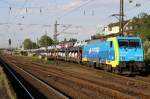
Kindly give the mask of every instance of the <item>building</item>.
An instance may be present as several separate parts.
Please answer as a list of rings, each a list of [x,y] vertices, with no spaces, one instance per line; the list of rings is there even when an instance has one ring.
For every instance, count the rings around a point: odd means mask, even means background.
[[[106,35],[119,33],[119,22],[115,22],[117,23],[110,23],[108,26],[104,27],[103,34]],[[128,21],[124,21],[124,31],[127,32],[132,31],[133,30],[133,26],[129,25],[130,22],[132,22],[132,20],[126,20]]]
[[[111,23],[105,27],[104,26],[103,32],[99,33],[95,35],[92,35],[91,38],[92,40],[96,39],[105,38],[107,35],[107,37],[110,36],[114,36],[114,33],[116,35],[120,35],[119,30],[119,22],[114,22],[116,23]],[[132,24],[133,22],[133,20],[128,20],[124,21],[124,30],[123,35],[133,36],[137,35],[135,36],[140,36],[140,34],[135,32],[135,30],[137,27],[137,26]]]

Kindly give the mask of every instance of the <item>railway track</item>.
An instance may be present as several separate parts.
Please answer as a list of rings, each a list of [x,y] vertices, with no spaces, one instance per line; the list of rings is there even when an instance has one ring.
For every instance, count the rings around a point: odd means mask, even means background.
[[[47,72],[46,69],[48,68],[40,68],[40,66],[37,67],[37,65],[30,64],[26,62],[23,63],[23,60],[22,62],[17,60],[16,61],[11,59],[10,65],[11,64],[17,64],[18,66],[31,73],[34,75],[38,75],[39,78],[42,79],[49,84],[58,89],[61,90],[69,96],[76,99],[78,98],[83,99],[87,98],[94,99],[100,98],[101,99],[135,99],[135,98],[127,94],[125,94],[116,90],[111,89],[106,87],[104,87],[95,83],[89,81],[85,79],[79,77],[66,74],[63,72],[57,70],[59,69],[54,68],[50,70],[49,68]]]
[[[38,97],[33,97],[35,96],[31,94],[33,93],[31,92],[27,89],[25,85],[23,85],[23,84],[20,80],[13,72],[11,69],[12,68],[16,71],[20,71],[18,73],[21,75],[27,76],[24,78],[29,78],[29,80],[36,82],[37,85],[39,85],[38,87],[42,88],[41,87],[45,90],[41,90],[43,91],[47,91],[44,93],[43,93],[45,96],[45,98],[61,99],[70,99],[70,97],[66,95],[62,92],[56,89],[49,85],[41,79],[27,71],[23,69],[16,65],[12,65],[14,66],[12,67],[11,68],[3,62],[5,64],[5,68],[10,72],[19,83],[28,95],[29,96],[28,99],[30,98],[33,99],[38,99],[38,98]],[[2,59],[1,62],[3,61]],[[40,99],[40,98],[39,96],[39,99]]]
[[[27,64],[25,65],[26,64],[15,63],[13,64],[19,64],[17,65],[23,68],[28,70],[28,71],[33,73],[34,70],[34,75],[42,74],[38,76],[41,77],[39,78],[49,81],[46,83],[53,84],[54,87],[58,87],[60,90],[64,91],[72,97],[75,98],[96,98],[98,97],[102,99],[104,98],[105,99],[105,98],[112,99],[118,98],[123,99],[130,98],[132,97],[125,94],[119,92],[106,88],[105,88],[101,86],[101,87],[94,84],[88,83],[84,80],[78,79],[74,77],[72,78],[68,76],[64,75],[61,72],[57,73],[55,72],[54,74],[54,70],[50,71],[43,70],[40,68],[34,67],[33,65],[25,63]],[[50,81],[50,80],[54,80],[54,81]],[[14,60],[12,61],[14,62]],[[28,69],[27,67],[28,65]],[[55,81],[55,83],[53,82]]]
[[[41,74],[44,74],[42,78],[47,76],[49,79],[55,77],[53,78],[57,79],[55,78],[60,79],[60,75],[64,77],[61,77],[61,83],[65,83],[69,81],[63,82],[62,81],[65,81],[67,77],[68,79],[67,80],[73,79],[72,80],[75,79],[73,83],[75,83],[75,81],[79,81],[78,83],[85,81],[82,85],[83,87],[83,84],[86,85],[86,81],[87,82],[97,85],[101,86],[102,87],[95,86],[99,88],[94,91],[98,93],[106,92],[108,96],[108,93],[114,94],[118,92],[121,92],[117,94],[121,95],[121,94],[123,95],[119,97],[127,97],[132,96],[130,98],[136,97],[134,98],[138,99],[136,98],[143,99],[149,99],[150,97],[149,91],[150,89],[150,84],[149,82],[145,82],[141,80],[137,79],[130,78],[117,75],[115,75],[111,73],[107,73],[102,71],[96,70],[96,72],[97,76],[96,77],[94,73],[89,75],[88,73],[87,75],[89,76],[84,76],[85,74],[80,74],[82,73],[78,72],[80,70],[74,71],[65,71],[59,68],[53,67],[55,66],[50,67],[40,64],[27,61],[21,62],[16,61],[15,59],[11,58],[12,62],[15,64],[21,64],[19,65],[23,68],[25,68],[31,72],[32,72],[31,70],[37,71],[37,75],[40,71]],[[24,64],[28,65],[30,67],[24,67]],[[99,89],[103,89],[102,91],[98,91]],[[85,86],[87,87],[93,87],[91,86]],[[95,94],[93,93],[95,96],[97,95]],[[89,93],[85,94],[88,95],[88,94]],[[64,64],[67,65],[69,64]],[[71,81],[69,82],[72,83]],[[73,86],[75,85],[70,85]],[[92,70],[91,72],[93,72]],[[74,78],[71,78],[72,77]],[[81,90],[80,91],[81,93]],[[101,95],[102,97],[102,94]]]
[[[134,79],[144,81],[142,82],[149,83],[150,85],[150,76],[135,76]]]
[[[101,81],[96,80],[100,78],[98,77],[93,76],[91,77],[87,77],[79,75],[78,74],[78,73],[67,72],[58,74],[58,71],[55,71],[55,73],[53,69],[53,71],[41,68],[38,67],[40,71],[43,70],[43,72],[47,72],[47,76],[48,75],[50,71],[51,73],[60,75],[61,74],[63,76],[65,76],[65,74],[75,78],[84,80],[88,82],[94,83],[98,85],[101,85],[113,90],[117,90],[117,91],[131,95],[136,96],[140,95],[144,97],[142,98],[146,97],[144,98],[146,99],[147,96],[145,91],[144,90],[140,90],[145,93],[142,93],[136,89],[134,88],[140,87],[141,89],[145,86],[149,86],[149,84],[147,83],[139,82],[136,80],[132,80],[134,79],[130,80],[128,78],[128,82],[124,84],[123,83],[119,81],[119,83],[117,82],[113,83],[115,82],[109,83],[111,82],[109,82],[111,78],[109,76],[109,81],[107,80],[106,82],[106,79],[102,79],[101,77]],[[108,79],[108,74],[107,76],[104,77]],[[33,67],[37,69],[37,65],[36,67]],[[119,80],[122,78],[118,78]],[[142,85],[139,84],[143,83]],[[115,80],[117,81],[117,79]],[[68,76],[67,77],[68,79]],[[119,84],[120,83],[122,84]]]
[[[5,67],[3,68],[7,70],[4,70],[10,73],[10,76],[11,74],[13,78],[21,88],[23,90],[24,90],[26,97],[33,99],[34,99],[33,95],[29,92],[31,91],[28,91],[28,90],[25,86],[16,75],[6,63],[1,59],[0,58],[0,63]]]

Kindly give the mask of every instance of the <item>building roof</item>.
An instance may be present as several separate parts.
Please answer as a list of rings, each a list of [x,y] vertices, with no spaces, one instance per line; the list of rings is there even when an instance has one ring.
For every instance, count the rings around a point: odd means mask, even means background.
[[[111,23],[107,26],[110,28],[115,26],[119,26],[120,23],[118,22],[114,22],[116,23]],[[129,21],[130,20],[126,20],[125,22],[124,20],[124,25],[128,23]]]

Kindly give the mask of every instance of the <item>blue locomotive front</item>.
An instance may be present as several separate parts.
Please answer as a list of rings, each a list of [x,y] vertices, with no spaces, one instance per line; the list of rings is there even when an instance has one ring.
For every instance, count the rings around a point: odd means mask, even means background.
[[[135,72],[133,73],[143,72],[145,71],[144,58],[144,51],[142,45],[141,38],[139,37],[117,37],[118,42],[119,54],[119,64],[120,72],[124,71]]]

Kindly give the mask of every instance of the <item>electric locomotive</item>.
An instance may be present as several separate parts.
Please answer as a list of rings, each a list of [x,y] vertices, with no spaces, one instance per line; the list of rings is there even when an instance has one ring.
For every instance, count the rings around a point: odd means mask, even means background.
[[[98,40],[91,41],[86,45],[83,47],[82,52],[82,62],[84,63],[88,63],[90,67],[91,66],[100,67],[107,71],[124,74],[131,74],[143,72],[145,71],[144,58],[144,52],[142,46],[141,38],[139,37],[132,37],[116,36],[118,37],[114,37],[108,38],[105,40],[100,39]]]
[[[57,52],[54,47],[55,46],[49,46],[47,50],[44,48],[40,48],[36,50],[34,50],[32,51],[43,58],[50,59],[54,59],[66,61],[80,63],[85,64],[85,63],[89,65],[87,66],[92,66],[104,69],[104,70],[121,74],[135,74],[143,72],[145,72],[144,55],[144,51],[142,45],[141,38],[139,37],[119,36],[115,36],[117,37],[112,37],[94,40],[91,40],[82,44],[75,44],[70,46],[60,47],[58,45],[56,46],[57,50]],[[31,53],[30,51],[27,53]]]

